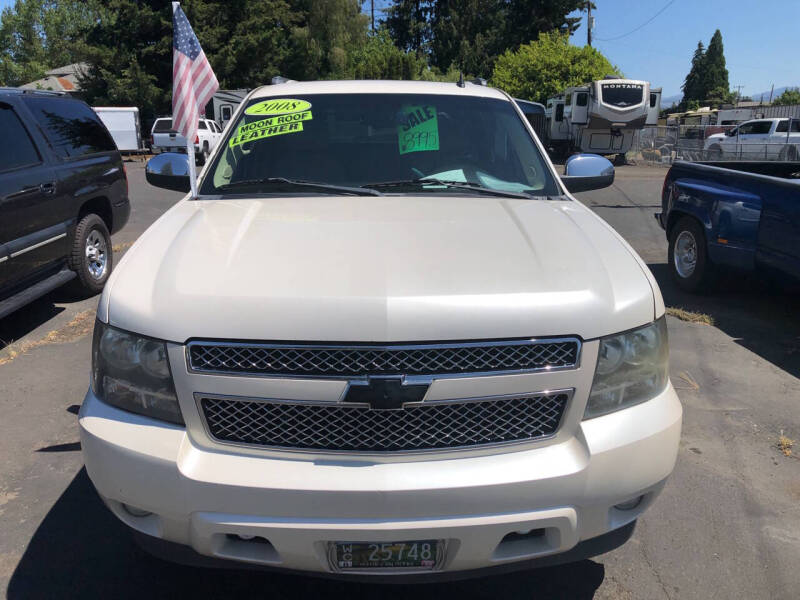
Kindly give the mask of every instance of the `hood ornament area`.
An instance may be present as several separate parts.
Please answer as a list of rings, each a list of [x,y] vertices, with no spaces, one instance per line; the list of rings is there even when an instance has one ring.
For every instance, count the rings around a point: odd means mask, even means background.
[[[342,402],[346,404],[354,404],[367,405],[374,410],[402,410],[405,403],[418,403],[422,401],[430,385],[429,383],[417,384],[406,384],[403,376],[395,377],[369,377],[364,380],[350,380]]]

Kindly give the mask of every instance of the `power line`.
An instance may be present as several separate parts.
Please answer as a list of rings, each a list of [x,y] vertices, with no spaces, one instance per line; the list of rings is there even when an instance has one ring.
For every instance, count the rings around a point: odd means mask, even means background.
[[[624,34],[615,37],[609,38],[594,38],[598,41],[612,41],[620,39],[625,37],[641,29],[650,23],[654,20],[661,14],[671,5],[676,1],[674,0],[669,0],[669,2],[650,18],[639,26],[628,32]]]

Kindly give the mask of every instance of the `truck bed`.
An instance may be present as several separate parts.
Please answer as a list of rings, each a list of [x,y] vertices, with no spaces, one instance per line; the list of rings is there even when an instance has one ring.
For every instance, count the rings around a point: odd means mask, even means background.
[[[748,270],[766,269],[800,279],[800,162],[751,161],[690,163],[679,161],[674,164],[666,175],[662,196],[662,212],[656,216],[670,240],[678,222],[687,217],[693,218],[702,228],[710,261],[714,266]]]
[[[693,163],[681,163],[685,165],[702,165],[745,173],[764,175],[772,177],[791,179],[800,179],[800,162],[766,161],[702,161]]]

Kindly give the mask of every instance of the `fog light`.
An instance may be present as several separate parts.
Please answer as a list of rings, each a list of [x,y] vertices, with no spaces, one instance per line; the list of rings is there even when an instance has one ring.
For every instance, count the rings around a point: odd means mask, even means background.
[[[123,503],[122,506],[125,511],[132,516],[137,517],[144,517],[152,515],[152,513],[148,511],[131,506]]]
[[[640,496],[631,500],[615,505],[614,508],[622,511],[626,511],[631,510],[635,508],[640,504],[644,497],[645,496]]]

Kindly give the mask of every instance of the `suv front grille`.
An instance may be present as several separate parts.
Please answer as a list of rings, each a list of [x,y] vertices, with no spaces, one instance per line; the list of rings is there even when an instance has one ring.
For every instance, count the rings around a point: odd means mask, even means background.
[[[575,338],[570,339],[405,345],[395,344],[380,345],[260,344],[213,342],[190,342],[187,351],[189,366],[193,371],[287,376],[358,377],[381,375],[447,375],[505,371],[528,371],[555,368],[574,368],[578,362],[581,343]]]
[[[220,398],[200,396],[198,401],[210,435],[218,441],[251,445],[302,450],[379,452],[432,450],[534,440],[551,435],[557,430],[572,390],[553,392],[455,401],[410,403],[397,410],[382,410],[359,404],[314,404],[291,401]]]

